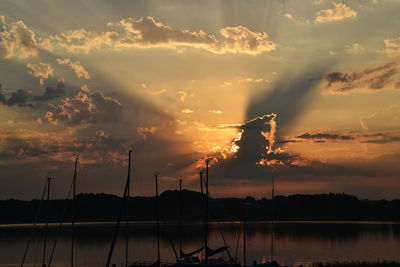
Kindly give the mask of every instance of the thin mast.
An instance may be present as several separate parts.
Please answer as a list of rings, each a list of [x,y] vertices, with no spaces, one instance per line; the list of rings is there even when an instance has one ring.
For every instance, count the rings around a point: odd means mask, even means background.
[[[203,177],[202,179],[203,172],[201,171],[199,172],[200,176],[200,180],[201,192],[202,196],[204,192],[203,191]]]
[[[44,233],[44,240],[43,255],[42,266],[44,267],[46,266],[45,261],[46,255],[46,251],[47,235],[48,221],[46,218]],[[49,205],[50,187],[50,182],[51,178],[49,177],[48,176],[47,183],[47,199],[46,206],[47,214],[49,209]]]
[[[208,173],[209,161],[207,158],[206,163],[206,178],[205,185],[206,189],[205,206],[205,213],[204,215],[205,219],[204,226],[205,230],[204,237],[204,241],[205,247],[204,245],[205,257],[205,264],[208,265],[208,257],[207,253],[208,243],[208,199],[209,195],[208,184]]]
[[[246,267],[246,203],[244,199],[243,204],[243,266]]]
[[[157,238],[157,265],[160,267],[160,240],[159,223],[159,203],[158,186],[158,172],[156,172],[155,175],[156,196],[156,212]]]
[[[127,190],[126,195],[127,201],[125,213],[126,219],[126,229],[125,256],[125,266],[128,267],[128,255],[129,237],[129,223],[128,206],[130,194],[130,180],[131,162],[131,158],[132,150],[129,150],[128,155],[129,153],[128,166],[127,187]]]
[[[75,162],[74,172],[73,183],[73,189],[72,208],[72,212],[71,231],[71,267],[75,266],[74,265],[74,228],[75,212],[75,208],[76,190],[76,185],[77,171],[78,157],[76,157]]]
[[[275,178],[273,175],[272,188],[272,208],[271,225],[271,261],[275,260],[274,259],[274,202],[275,194],[274,190],[275,182]]]
[[[201,193],[201,197],[200,199],[202,198],[204,193],[203,186],[203,172],[201,169],[199,173]],[[204,207],[201,207],[200,210],[200,216],[203,220],[203,224],[204,222]],[[202,237],[203,233],[203,228],[201,228],[201,232],[200,234]],[[201,239],[200,241],[202,241]]]
[[[182,260],[182,179],[180,179],[179,182],[179,199],[180,203],[179,214],[179,246],[180,250],[179,259],[180,263]]]

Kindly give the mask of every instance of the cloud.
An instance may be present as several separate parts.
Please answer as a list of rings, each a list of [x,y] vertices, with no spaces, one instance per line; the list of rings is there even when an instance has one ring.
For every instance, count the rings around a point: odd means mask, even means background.
[[[229,148],[225,148],[210,156],[212,164],[212,171],[215,176],[232,179],[251,180],[257,180],[263,177],[268,173],[272,171],[275,166],[294,166],[299,164],[299,157],[285,152],[277,146],[275,138],[277,128],[276,119],[276,114],[270,114],[257,117],[244,123],[238,127],[240,131],[237,138],[233,140],[232,144]]]
[[[157,91],[152,91],[151,94],[154,95],[160,95],[168,91],[166,89],[162,89]]]
[[[352,157],[351,161],[340,159],[332,159],[328,161],[303,157],[299,154],[287,153],[279,146],[281,142],[274,141],[277,129],[276,116],[272,114],[255,118],[239,126],[240,132],[229,149],[218,153],[212,154],[207,157],[211,162],[210,173],[216,180],[212,183],[223,190],[228,190],[227,186],[241,189],[238,193],[243,193],[244,188],[265,186],[266,180],[273,176],[277,176],[283,190],[290,191],[287,186],[293,188],[297,192],[311,185],[319,184],[323,187],[312,189],[320,192],[326,190],[350,190],[348,177],[352,177],[351,182],[358,188],[372,180],[377,179],[385,183],[400,173],[400,169],[393,166],[393,162],[399,161],[399,154],[377,155],[370,158],[362,158]],[[319,141],[335,141],[369,143],[381,145],[400,141],[400,134],[376,133],[370,134],[350,132],[345,134],[321,133],[305,133],[297,136],[296,141],[303,142],[310,140],[319,143]],[[378,186],[374,181],[373,186]]]
[[[78,78],[81,78],[90,79],[90,76],[87,70],[82,66],[81,66],[79,61],[75,61],[74,63],[71,59],[63,59],[57,58],[57,60],[58,64],[65,65],[69,66],[71,70],[73,70],[75,74]]]
[[[226,81],[221,84],[220,86],[222,87],[226,87],[231,86],[235,84],[257,84],[264,85],[271,82],[270,81],[270,80],[262,78],[255,78],[249,77],[247,78],[243,78],[235,80]],[[272,73],[272,75],[276,75],[276,73]]]
[[[53,76],[54,74],[54,70],[50,65],[45,63],[31,64],[30,63],[26,65],[28,66],[27,67],[33,70],[28,72],[34,77],[36,77],[40,78],[40,84],[43,85],[45,80],[48,79],[49,76]]]
[[[294,137],[282,139],[277,142],[281,144],[290,143],[302,143],[311,141],[315,143],[336,142],[340,141],[365,143],[382,144],[386,144],[391,143],[400,142],[400,133],[380,132],[367,133],[357,132],[350,132],[341,134],[331,133],[322,133],[318,132],[312,133],[307,132]]]
[[[364,134],[363,136],[365,139],[360,142],[364,143],[383,144],[387,144],[391,143],[400,142],[400,135],[396,135],[388,133],[375,133],[373,134]]]
[[[86,125],[75,125],[73,126],[63,127],[61,131],[49,131],[43,132],[32,129],[0,129],[0,159],[4,162],[11,162],[15,160],[22,161],[24,165],[28,162],[35,162],[39,161],[44,162],[53,162],[50,164],[56,164],[62,162],[69,162],[75,153],[79,153],[79,164],[109,164],[122,166],[126,153],[126,146],[123,141],[106,134],[102,129],[88,129]],[[84,129],[87,131],[86,136],[81,138],[79,132]]]
[[[329,89],[329,93],[340,93],[344,94],[356,89],[375,89],[373,90],[381,89],[387,87],[395,88],[399,88],[398,84],[399,80],[398,75],[399,71],[399,67],[397,63],[389,63],[382,65],[365,69],[359,72],[333,72],[328,74],[324,76],[325,83],[325,89]]]
[[[109,97],[105,97],[101,92],[97,92],[90,94],[79,91],[78,95],[64,99],[61,105],[50,105],[51,110],[45,119],[50,122],[55,120],[64,121],[73,124],[90,123],[115,122],[120,120],[122,106],[116,99]]]
[[[37,42],[35,38],[35,33],[27,28],[23,21],[18,21],[14,23],[7,24],[4,16],[0,16],[0,52],[2,57],[9,58],[17,57],[20,58],[25,58],[33,56],[37,56],[38,53]]]
[[[45,101],[49,100],[65,95],[64,80],[60,79],[56,87],[57,88],[47,87],[43,95],[33,95],[31,90],[20,89],[16,91],[11,93],[11,96],[7,99],[5,95],[1,91],[1,83],[0,86],[0,103],[7,104],[5,105],[12,106],[17,105],[21,107],[29,106],[30,107],[36,107],[30,103],[32,102],[39,101]]]
[[[186,108],[184,109],[182,109],[181,112],[184,113],[188,114],[193,113],[193,110]]]
[[[28,101],[30,100],[32,95],[32,91],[19,89],[18,91],[12,93],[10,97],[7,101],[7,105],[10,106],[17,105],[23,107],[21,106],[26,106]]]
[[[6,97],[2,92],[2,85],[0,82],[0,104],[5,104],[6,102]]]
[[[336,21],[339,21],[348,18],[353,18],[353,19],[357,16],[357,12],[343,3],[332,3],[335,7],[331,9],[323,9],[317,12],[317,15],[314,22],[321,23]]]
[[[222,45],[220,45],[222,51],[237,53],[243,53],[255,55],[259,54],[266,51],[272,51],[276,49],[276,44],[268,40],[268,36],[266,32],[260,33],[251,31],[247,28],[243,26],[238,26],[234,27],[227,27],[220,30],[221,35],[227,39],[222,41]],[[218,49],[214,52],[219,52]]]
[[[184,91],[178,91],[178,93],[180,96],[179,98],[182,103],[184,103],[186,98],[188,95],[188,93]]]
[[[400,37],[396,37],[398,38],[388,39],[386,39],[384,40],[385,48],[384,52],[390,55],[396,55],[400,53]]]
[[[138,19],[131,18],[123,19],[119,22],[124,28],[127,32],[135,34],[135,41],[139,44],[146,46],[150,45],[174,43],[191,44],[211,44],[216,43],[215,37],[211,35],[208,35],[202,31],[198,32],[191,32],[187,30],[177,30],[170,27],[159,22],[156,22],[154,18],[150,17],[146,17]]]
[[[292,20],[293,20],[293,15],[289,13],[285,13],[284,16],[289,19]]]
[[[53,99],[65,95],[64,82],[63,78],[62,80],[61,78],[57,84],[56,88],[48,87],[46,87],[46,89],[43,95],[39,96],[33,96],[32,99],[34,101],[45,101]]]
[[[144,48],[157,47],[170,48],[179,50],[183,47],[187,47],[200,48],[216,54],[231,53],[243,53],[253,55],[275,50],[276,46],[274,42],[268,40],[268,35],[264,32],[254,32],[246,27],[242,26],[227,27],[220,29],[219,33],[222,37],[218,39],[215,35],[207,34],[203,31],[193,32],[186,30],[175,29],[156,20],[151,16],[137,19],[129,17],[120,21],[119,25],[122,29],[122,32],[113,31],[109,32],[89,32],[84,29],[76,30],[50,36],[46,41],[51,43],[51,47],[61,47],[72,53],[89,52],[93,50],[110,49],[118,50],[125,48]]]
[[[353,53],[358,53],[364,51],[364,48],[359,44],[357,43],[353,43],[355,44],[347,45],[345,46],[346,52],[350,54]]]
[[[322,140],[326,139],[333,140],[352,140],[355,138],[349,135],[343,135],[327,133],[307,133],[309,132],[299,135],[295,137],[299,139],[318,140]]]

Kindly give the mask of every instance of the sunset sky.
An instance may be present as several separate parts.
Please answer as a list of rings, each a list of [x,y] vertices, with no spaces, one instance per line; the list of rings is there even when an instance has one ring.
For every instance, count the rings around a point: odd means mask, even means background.
[[[54,179],[54,197],[66,198],[73,173],[74,155],[79,155],[78,191],[121,194],[127,174],[127,150],[134,148],[132,195],[154,195],[154,172],[160,171],[160,190],[176,189],[181,178],[186,189],[199,190],[198,172],[203,168],[205,159],[210,158],[210,188],[212,197],[235,196],[270,197],[272,176],[276,176],[276,192],[283,195],[291,194],[341,192],[372,199],[400,198],[400,0],[355,0],[343,1],[313,0],[214,0],[159,0],[128,1],[124,0],[55,0],[27,1],[1,0],[0,8],[0,199],[16,198],[23,199],[39,198],[48,175]]]

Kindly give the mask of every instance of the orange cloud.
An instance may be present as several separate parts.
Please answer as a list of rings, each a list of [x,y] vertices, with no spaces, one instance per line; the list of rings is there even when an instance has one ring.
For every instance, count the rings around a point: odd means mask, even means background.
[[[181,52],[183,47],[190,47],[204,49],[210,52],[218,54],[231,53],[243,53],[253,55],[275,50],[276,46],[274,42],[269,40],[266,32],[254,32],[243,26],[223,27],[219,32],[222,38],[217,38],[215,35],[207,34],[203,31],[193,32],[186,30],[175,29],[156,20],[151,16],[137,19],[129,17],[120,21],[119,25],[124,30],[121,32],[113,31],[100,33],[87,31],[84,29],[75,30],[51,36],[42,42],[48,44],[42,48],[47,47],[52,50],[56,47],[64,48],[71,53],[88,52],[94,50],[132,48],[139,48],[162,47],[175,49]]]
[[[322,23],[335,21],[339,21],[348,18],[354,18],[357,16],[357,12],[345,4],[343,3],[333,3],[334,7],[335,8],[329,9],[324,9],[317,12],[317,17],[315,18],[315,22]]]
[[[38,47],[37,42],[35,37],[35,33],[26,26],[23,21],[18,21],[14,23],[7,24],[4,16],[0,16],[0,50],[5,54],[5,58],[11,58],[16,57],[21,58],[25,58],[33,56],[37,56],[38,52]]]
[[[40,63],[36,64],[27,64],[27,67],[33,70],[28,72],[34,77],[36,77],[40,78],[40,84],[42,84],[43,85],[45,80],[48,79],[49,76],[53,76],[54,74],[54,70],[49,64],[43,63]]]

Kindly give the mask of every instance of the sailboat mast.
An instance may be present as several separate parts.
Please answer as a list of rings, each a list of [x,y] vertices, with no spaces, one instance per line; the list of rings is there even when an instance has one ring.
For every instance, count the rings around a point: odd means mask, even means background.
[[[179,259],[180,263],[182,260],[182,179],[180,179],[179,182],[179,200],[180,204],[179,213],[179,246],[180,250]]]
[[[46,219],[44,233],[44,240],[43,255],[42,266],[45,267],[46,248],[47,239],[47,235],[48,221],[46,217]],[[47,195],[46,208],[48,214],[49,206],[50,188],[50,182],[51,178],[49,177],[48,176],[47,183]]]
[[[202,179],[203,172],[201,171],[199,172],[200,178],[200,182],[201,192],[202,196],[204,192],[203,191],[203,177]]]
[[[204,242],[205,246],[204,247],[205,255],[204,260],[205,258],[205,264],[208,265],[208,257],[207,253],[208,243],[208,204],[209,192],[208,185],[209,179],[208,181],[209,175],[209,161],[207,158],[206,163],[206,178],[205,185],[206,189],[205,206],[205,213],[204,215],[205,219],[204,226],[205,230],[204,237]]]
[[[244,199],[243,204],[243,267],[246,267],[246,203]]]
[[[73,190],[72,205],[72,209],[71,234],[71,267],[75,266],[74,265],[74,230],[75,212],[75,208],[76,190],[76,185],[77,171],[78,157],[76,157],[75,160],[74,174],[73,181]]]
[[[129,223],[128,206],[130,194],[130,180],[131,162],[131,158],[132,150],[129,150],[128,155],[128,167],[127,184],[127,188],[126,197],[127,201],[125,213],[126,219],[126,231],[125,250],[125,266],[128,267],[128,256],[129,238]]]
[[[272,188],[272,207],[271,224],[271,261],[275,260],[274,259],[274,205],[275,191],[274,186],[275,188],[275,178],[273,175]]]
[[[159,203],[158,186],[158,172],[156,172],[155,175],[156,196],[156,216],[157,234],[157,263],[158,267],[160,267],[161,263],[160,262],[160,240],[159,223]]]

